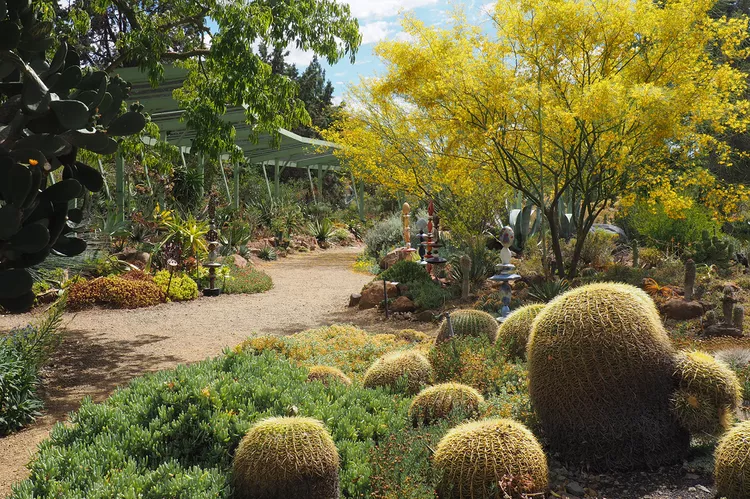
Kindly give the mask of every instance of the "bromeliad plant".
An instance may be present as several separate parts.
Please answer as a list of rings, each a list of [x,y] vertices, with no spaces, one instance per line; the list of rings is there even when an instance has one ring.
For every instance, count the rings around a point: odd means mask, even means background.
[[[30,2],[8,2],[0,0],[0,80],[0,92],[3,103],[0,107],[0,306],[10,311],[21,311],[33,306],[32,278],[26,269],[42,262],[52,253],[68,256],[78,255],[86,249],[86,242],[72,235],[71,223],[80,223],[83,215],[80,209],[70,207],[70,202],[83,196],[86,191],[98,192],[104,182],[98,171],[76,159],[80,148],[99,154],[112,154],[119,148],[115,137],[140,133],[147,121],[137,105],[123,115],[122,108],[130,86],[118,77],[110,77],[102,71],[82,71],[78,55],[62,42],[51,61],[46,61],[46,51],[53,46],[52,23],[38,21]],[[53,173],[62,169],[62,175],[54,182]]]

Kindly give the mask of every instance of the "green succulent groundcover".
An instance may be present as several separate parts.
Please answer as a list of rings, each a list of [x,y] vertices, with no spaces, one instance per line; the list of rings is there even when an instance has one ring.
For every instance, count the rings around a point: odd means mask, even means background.
[[[372,467],[368,462],[376,442],[405,429],[409,400],[382,390],[372,390],[335,383],[327,387],[320,383],[306,383],[307,371],[272,353],[257,355],[229,352],[223,356],[194,365],[138,378],[99,405],[86,400],[72,417],[70,425],[57,424],[48,440],[42,443],[38,457],[31,466],[31,477],[14,488],[13,498],[50,497],[108,498],[112,497],[185,498],[231,497],[231,460],[240,440],[252,423],[263,418],[294,413],[322,420],[333,436],[341,457],[341,491],[343,497],[368,497]]]

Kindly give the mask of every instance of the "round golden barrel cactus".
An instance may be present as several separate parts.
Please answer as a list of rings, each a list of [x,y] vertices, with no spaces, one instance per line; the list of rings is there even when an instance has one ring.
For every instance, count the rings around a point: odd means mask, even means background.
[[[672,399],[673,412],[682,426],[696,437],[721,435],[732,424],[734,412],[742,400],[742,392],[739,380],[736,375],[727,365],[705,352],[697,351],[681,351],[676,356],[675,379],[679,388]]]
[[[483,311],[470,309],[461,309],[450,314],[451,322],[454,336],[470,336],[479,337],[486,336],[493,344],[497,338],[498,322],[494,317],[488,313]],[[450,334],[447,319],[442,321],[437,334],[436,343],[440,343],[449,339]]]
[[[531,432],[520,423],[507,419],[492,419],[462,424],[449,431],[438,444],[434,457],[434,466],[439,475],[438,495],[442,499],[486,499],[498,497],[498,484],[503,483],[506,487],[506,491],[514,497],[522,493],[545,493],[548,487],[548,469],[546,457],[539,443]]]
[[[339,499],[339,456],[332,438],[321,422],[315,419],[296,417],[267,418],[253,425],[241,441],[233,459],[233,482],[236,499],[286,499],[294,497],[303,497],[311,499]]]
[[[676,422],[671,410],[671,401],[674,391],[675,353],[652,301],[641,290],[625,284],[600,283],[575,288],[551,301],[535,319],[527,348],[530,398],[551,449],[560,453],[564,461],[582,462],[594,469],[629,469],[678,462],[688,450],[689,434]]]
[[[313,366],[309,368],[309,373],[306,381],[320,381],[326,386],[332,382],[338,382],[347,385],[351,385],[352,382],[350,378],[344,374],[341,370],[335,367],[320,365],[322,366]]]
[[[521,307],[514,311],[503,321],[498,330],[497,343],[503,347],[508,358],[512,358],[525,359],[527,343],[531,330],[532,322],[547,304],[531,304]]]
[[[728,499],[747,499],[750,495],[750,437],[750,421],[745,421],[734,426],[721,438],[715,452],[715,461],[714,478],[719,496]]]
[[[405,380],[405,391],[410,394],[415,394],[425,385],[429,384],[433,377],[433,369],[425,356],[413,350],[390,352],[375,361],[365,373],[363,383],[366,388],[387,387],[394,389],[398,387],[401,379]]]
[[[444,383],[423,389],[413,400],[408,412],[409,417],[413,424],[428,424],[433,421],[447,417],[455,410],[462,411],[468,416],[477,413],[480,405],[484,400],[481,394],[472,387],[458,383]]]

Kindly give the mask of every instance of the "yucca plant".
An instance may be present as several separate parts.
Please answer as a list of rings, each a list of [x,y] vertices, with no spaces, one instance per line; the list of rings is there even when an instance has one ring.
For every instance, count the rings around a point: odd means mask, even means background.
[[[63,42],[57,49],[52,60],[47,62],[46,53],[53,47],[52,22],[39,21],[31,2],[1,2],[0,12],[3,34],[0,44],[0,101],[0,251],[0,306],[13,312],[29,309],[34,302],[33,281],[26,269],[42,262],[52,253],[68,256],[80,255],[86,248],[86,241],[74,236],[70,223],[81,223],[83,216],[82,209],[70,207],[72,200],[83,197],[86,191],[98,192],[104,185],[99,171],[77,160],[79,148],[107,156],[117,151],[118,143],[115,137],[140,133],[147,123],[140,106],[134,105],[128,113],[121,112],[131,86],[117,76],[111,77],[102,71],[80,69],[80,57]],[[62,174],[54,182],[53,173],[62,169]]]

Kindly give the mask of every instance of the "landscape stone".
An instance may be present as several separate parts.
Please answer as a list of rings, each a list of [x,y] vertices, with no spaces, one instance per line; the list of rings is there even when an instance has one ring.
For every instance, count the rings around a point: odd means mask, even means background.
[[[565,485],[566,491],[571,494],[578,497],[583,497],[585,494],[585,490],[578,482],[572,481]]]
[[[704,312],[703,305],[697,301],[686,301],[680,298],[673,298],[665,302],[661,307],[661,313],[668,318],[675,320],[689,320],[701,317]]]
[[[416,309],[415,305],[412,300],[405,296],[400,296],[389,305],[390,310],[397,313],[412,312]]]
[[[361,298],[358,305],[359,309],[363,310],[377,307],[383,300],[384,296],[383,285],[383,281],[373,281],[364,287],[361,293]],[[398,290],[396,285],[389,282],[387,285],[387,294],[388,298],[394,298],[398,296]]]
[[[362,297],[362,295],[358,293],[352,293],[350,297],[349,305],[347,306],[352,307],[354,307],[358,305]]]

